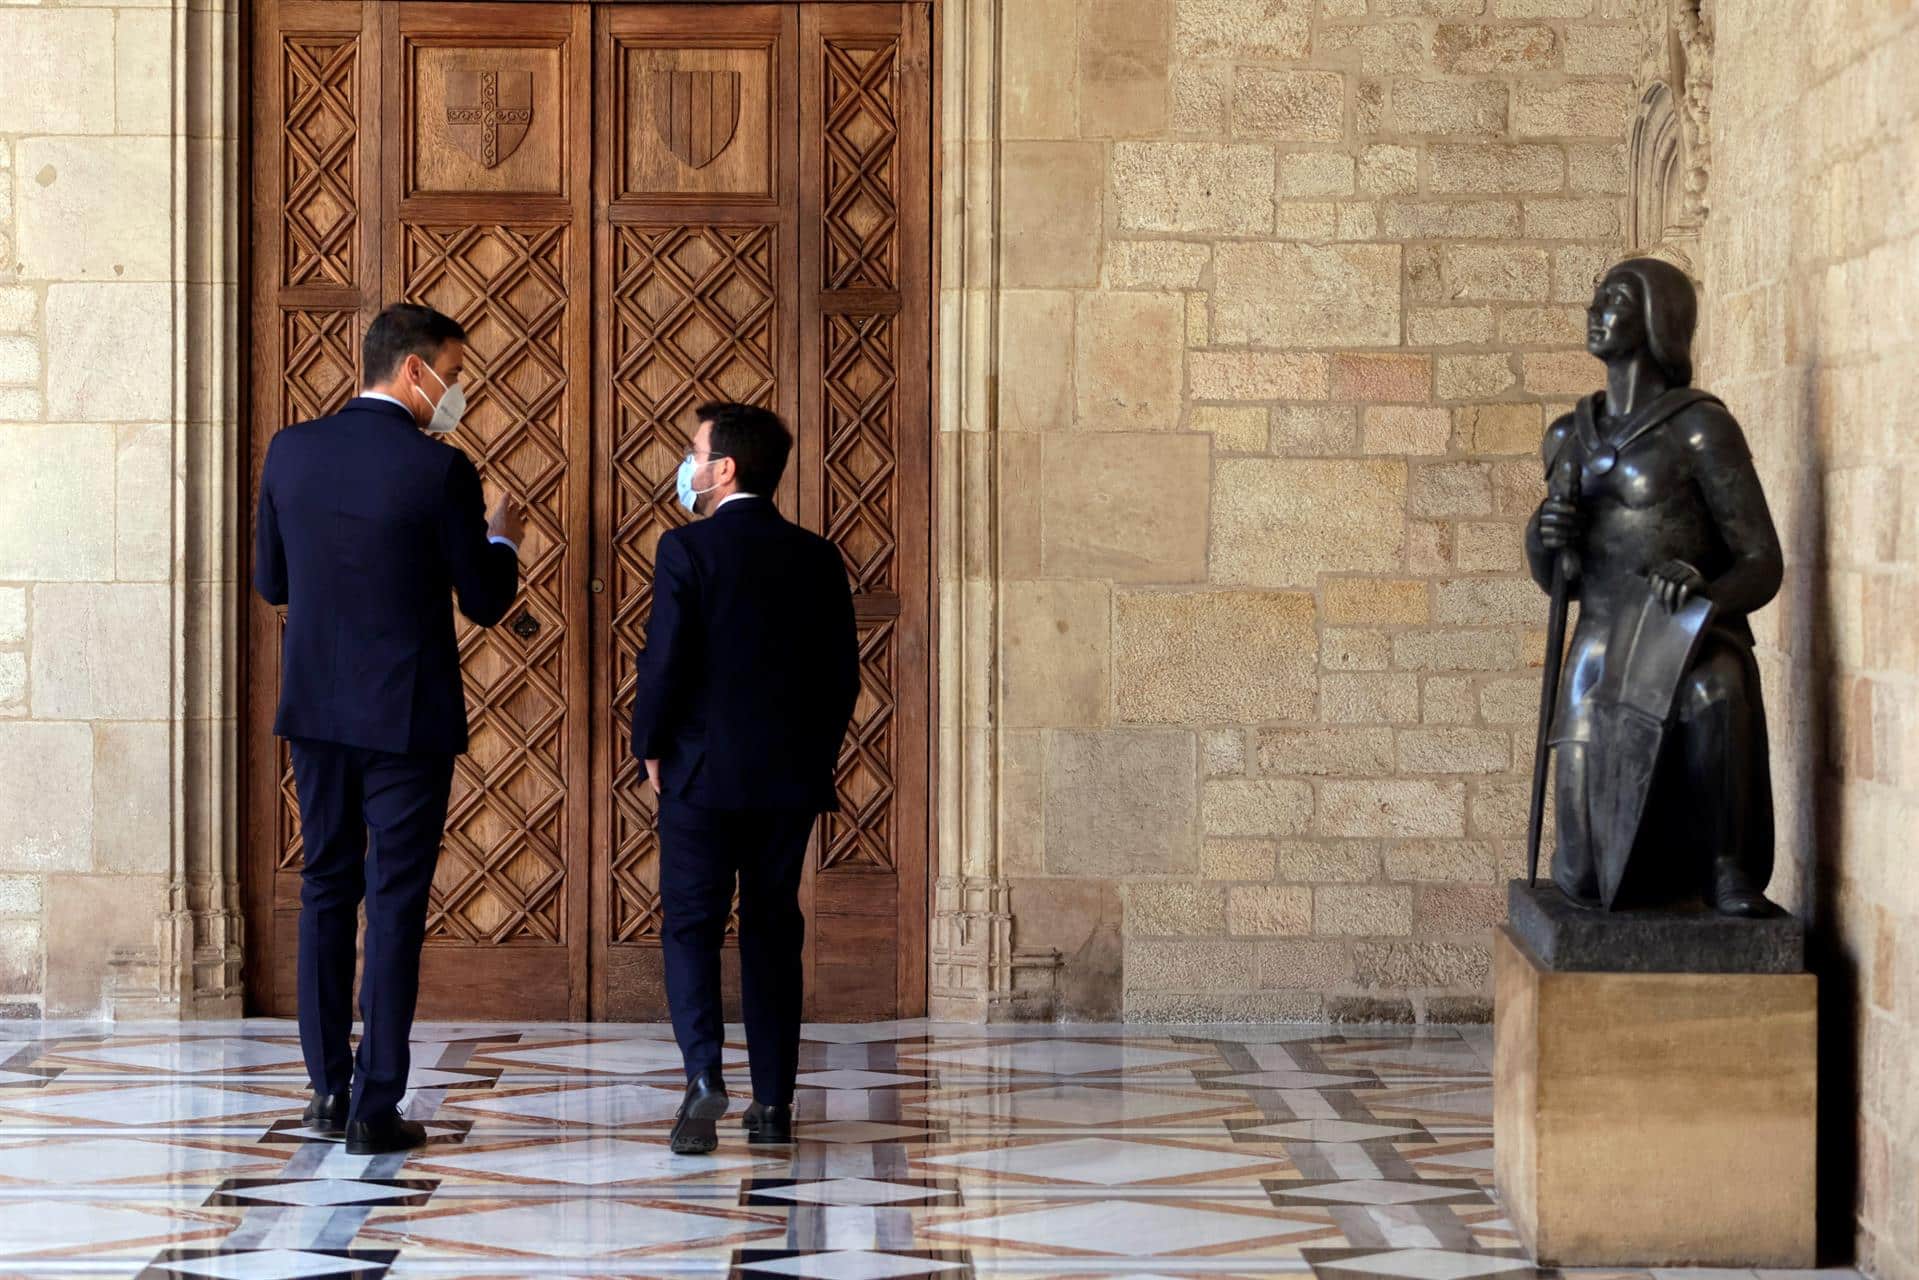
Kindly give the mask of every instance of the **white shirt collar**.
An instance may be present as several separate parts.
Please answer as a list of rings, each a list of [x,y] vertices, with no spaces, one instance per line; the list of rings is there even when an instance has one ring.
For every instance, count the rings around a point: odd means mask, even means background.
[[[744,492],[735,492],[722,499],[714,508],[716,512],[727,504],[738,499],[753,498],[760,496],[758,495]]]
[[[376,391],[363,390],[358,393],[358,398],[364,398],[384,401],[395,405],[411,413],[412,412],[404,402],[393,396]]]

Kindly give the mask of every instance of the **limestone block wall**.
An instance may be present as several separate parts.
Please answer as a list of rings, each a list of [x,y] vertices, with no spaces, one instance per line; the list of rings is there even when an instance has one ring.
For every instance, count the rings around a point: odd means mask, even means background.
[[[116,946],[149,946],[165,908],[170,835],[171,682],[168,639],[175,565],[175,239],[172,156],[177,137],[171,64],[177,14],[171,3],[0,5],[0,48],[8,52],[0,103],[0,1017],[103,1012],[110,958]]]
[[[1541,492],[1537,447],[1545,420],[1598,382],[1599,366],[1583,353],[1583,311],[1595,274],[1623,249],[1624,150],[1640,36],[1626,0],[1050,0],[1003,10],[1000,314],[1000,849],[1020,947],[1060,950],[1057,1010],[1068,1017],[1466,1019],[1488,1016],[1488,929],[1503,916],[1502,882],[1520,871],[1545,601],[1521,570],[1521,528]]]
[[[1822,971],[1823,1208],[1837,1213],[1827,1239],[1841,1246],[1857,1235],[1860,1264],[1877,1277],[1919,1277],[1919,1097],[1912,1064],[1919,1055],[1919,874],[1912,859],[1919,830],[1919,451],[1911,407],[1919,396],[1919,109],[1919,13],[1901,3],[1758,0],[1718,5],[1713,104],[1712,212],[1705,231],[1706,314],[1712,332],[1701,380],[1724,395],[1745,423],[1788,550],[1783,601],[1756,619],[1774,730],[1773,769],[1780,810],[1781,888],[1788,903],[1813,921]]]

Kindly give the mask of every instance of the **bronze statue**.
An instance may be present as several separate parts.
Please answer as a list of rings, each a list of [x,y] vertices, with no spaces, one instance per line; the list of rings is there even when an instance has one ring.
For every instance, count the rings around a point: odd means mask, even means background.
[[[1782,557],[1776,531],[1740,426],[1720,400],[1690,386],[1697,299],[1686,275],[1663,261],[1638,257],[1615,265],[1598,281],[1588,312],[1588,350],[1606,363],[1606,386],[1553,423],[1541,443],[1549,491],[1526,529],[1526,547],[1533,576],[1554,597],[1556,622],[1572,600],[1580,609],[1559,680],[1549,662],[1537,768],[1534,848],[1548,743],[1557,757],[1555,884],[1577,903],[1610,909],[1702,898],[1726,916],[1764,916],[1776,910],[1763,895],[1772,871],[1774,837],[1765,716],[1748,615],[1771,601],[1781,585]]]

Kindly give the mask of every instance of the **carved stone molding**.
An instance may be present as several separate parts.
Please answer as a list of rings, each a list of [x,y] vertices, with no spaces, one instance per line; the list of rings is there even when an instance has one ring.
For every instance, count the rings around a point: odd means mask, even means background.
[[[1050,1020],[1054,1017],[1061,954],[1052,948],[1020,949],[1014,945],[1014,922],[1010,907],[1010,887],[1004,879],[941,877],[936,886],[936,904],[931,937],[929,1012],[935,1020],[989,1022]]]
[[[1002,0],[956,0],[941,7],[941,139],[938,458],[939,704],[935,905],[930,932],[929,1009],[935,1017],[970,1020],[1051,1017],[1057,954],[1017,952],[1000,854],[998,656],[1002,649],[1000,600],[999,445],[997,426],[999,275],[999,28]]]
[[[242,917],[239,908],[237,770],[239,540],[247,526],[239,504],[235,425],[239,403],[238,240],[241,227],[238,74],[242,59],[238,10],[192,10],[175,8],[169,62],[175,121],[195,122],[175,138],[172,272],[174,512],[169,641],[170,831],[167,909],[155,923],[153,945],[121,951],[112,958],[111,1004],[115,1017],[233,1017],[241,1012]]]
[[[1629,154],[1629,240],[1632,251],[1667,258],[1696,278],[1697,243],[1710,210],[1710,115],[1713,69],[1713,0],[1646,0],[1641,12],[1645,46],[1638,82],[1639,104],[1631,135]]]

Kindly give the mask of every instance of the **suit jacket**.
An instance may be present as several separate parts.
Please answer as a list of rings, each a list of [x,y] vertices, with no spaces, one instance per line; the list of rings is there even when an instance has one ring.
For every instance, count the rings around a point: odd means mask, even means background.
[[[858,652],[850,585],[840,553],[832,543],[789,522],[765,498],[741,497],[728,502],[707,519],[666,532],[658,543],[647,643],[637,658],[631,744],[639,759],[660,758],[663,793],[707,808],[837,810],[834,774],[859,689]]]
[[[450,594],[457,593],[460,611],[480,626],[491,626],[503,617],[517,593],[518,559],[511,546],[489,542],[481,481],[464,452],[421,431],[406,410],[385,401],[356,397],[333,416],[286,427],[270,443],[259,490],[254,585],[268,604],[288,605],[276,733],[393,753],[460,753],[468,746],[466,711]]]

